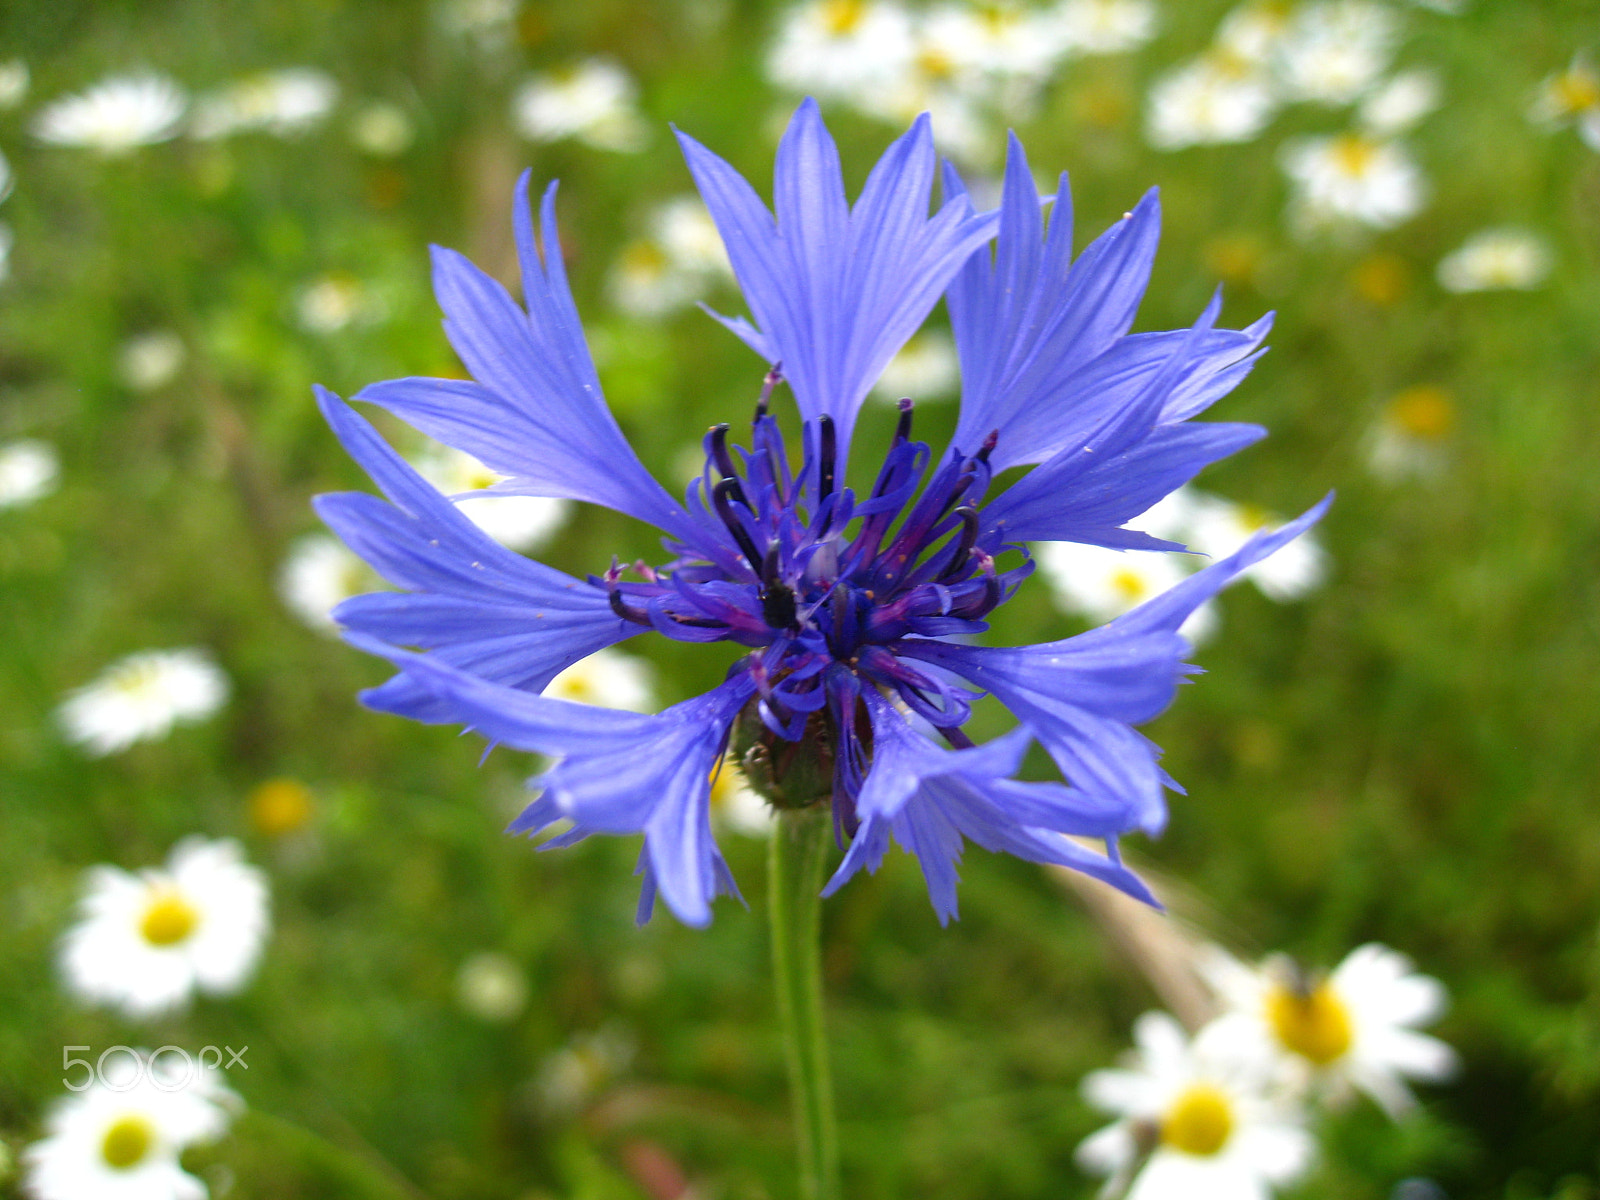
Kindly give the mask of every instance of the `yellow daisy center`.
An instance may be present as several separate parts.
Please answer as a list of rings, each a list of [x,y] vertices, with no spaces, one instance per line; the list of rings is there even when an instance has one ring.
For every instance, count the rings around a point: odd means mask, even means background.
[[[828,0],[822,10],[822,23],[829,33],[835,36],[844,36],[854,31],[865,15],[866,5],[864,0]]]
[[[1404,260],[1390,254],[1371,254],[1359,262],[1352,273],[1352,278],[1357,291],[1369,302],[1382,306],[1394,305],[1403,295],[1408,284],[1408,269]]]
[[[141,936],[152,945],[164,947],[180,943],[190,936],[199,922],[199,912],[173,889],[162,889],[155,892],[143,915],[140,925]]]
[[[1389,417],[1404,432],[1420,439],[1438,441],[1448,436],[1454,423],[1454,407],[1449,393],[1438,385],[1420,384],[1404,390],[1395,396],[1389,407]]]
[[[1577,113],[1600,104],[1600,81],[1590,72],[1583,70],[1569,70],[1556,79],[1553,89],[1557,102],[1565,113]]]
[[[597,695],[592,679],[584,675],[573,675],[560,681],[550,693],[553,697],[579,703],[593,703]]]
[[[1111,586],[1118,596],[1131,604],[1144,599],[1150,590],[1146,580],[1138,573],[1132,569],[1122,568],[1113,573],[1110,580]]]
[[[128,1115],[120,1118],[107,1129],[101,1144],[101,1155],[106,1164],[117,1170],[127,1170],[141,1162],[149,1152],[155,1139],[155,1132],[149,1121],[137,1115]]]
[[[1365,175],[1371,166],[1376,155],[1377,147],[1371,142],[1357,135],[1345,134],[1335,139],[1332,149],[1334,161],[1341,172],[1352,178],[1359,178]]]
[[[299,829],[310,819],[313,805],[312,795],[304,784],[294,779],[280,778],[266,781],[256,787],[251,793],[248,801],[250,822],[257,831],[269,837],[281,836]]]
[[[1211,1156],[1221,1151],[1229,1140],[1235,1124],[1232,1105],[1226,1094],[1212,1084],[1196,1083],[1184,1090],[1161,1120],[1159,1134],[1161,1143],[1182,1153],[1197,1156]]]
[[[1308,991],[1277,984],[1268,996],[1267,1009],[1269,1022],[1280,1045],[1319,1066],[1325,1066],[1338,1060],[1348,1052],[1354,1039],[1348,1008],[1324,981]]]

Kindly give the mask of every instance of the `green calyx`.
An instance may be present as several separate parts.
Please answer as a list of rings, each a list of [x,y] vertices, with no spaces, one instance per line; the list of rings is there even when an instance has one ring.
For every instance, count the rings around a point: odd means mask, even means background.
[[[776,809],[798,810],[830,802],[833,790],[835,734],[832,721],[825,711],[811,714],[802,737],[793,742],[780,738],[765,726],[754,703],[745,708],[733,728],[732,748],[750,786]]]

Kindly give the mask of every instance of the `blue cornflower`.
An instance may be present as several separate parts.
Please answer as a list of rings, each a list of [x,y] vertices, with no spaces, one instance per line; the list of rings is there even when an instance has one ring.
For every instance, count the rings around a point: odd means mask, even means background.
[[[1116,853],[1119,834],[1160,830],[1166,817],[1157,748],[1133,729],[1167,707],[1188,667],[1178,627],[1205,599],[1317,520],[1327,502],[1108,625],[1062,641],[1005,649],[971,643],[1033,569],[1023,542],[1062,539],[1132,550],[1182,550],[1125,525],[1208,464],[1263,436],[1256,426],[1191,421],[1250,371],[1269,323],[1219,331],[1215,299],[1191,330],[1128,334],[1154,255],[1159,209],[1153,192],[1074,260],[1065,175],[1047,228],[1021,146],[1011,139],[999,211],[977,213],[952,167],[943,167],[943,203],[929,214],[936,160],[926,116],[890,146],[850,207],[833,142],[811,101],[797,111],[777,151],[774,216],[730,165],[681,133],[682,151],[721,233],[753,319],[718,317],[770,365],[743,447],[722,424],[705,435],[705,468],[679,503],[646,472],[607,409],[565,278],[550,187],[536,238],[524,175],[513,212],[525,308],[456,252],[434,249],[435,284],[449,338],[473,379],[393,379],[357,395],[507,475],[494,492],[589,500],[662,529],[669,560],[577,579],[499,547],[413,472],[351,407],[319,388],[326,419],[389,499],[349,493],[318,498],[322,518],[400,591],[354,597],[334,613],[353,643],[394,661],[401,673],[362,697],[370,707],[431,723],[466,723],[494,742],[554,758],[512,831],[535,835],[564,820],[572,826],[545,845],[643,831],[641,920],[659,894],[684,922],[706,924],[714,895],[738,892],[710,831],[709,784],[731,741],[778,804],[829,803],[844,857],[827,890],[880,863],[891,838],[918,857],[940,920],[956,913],[956,867],[965,841],[1078,870],[1150,900]],[[938,457],[913,437],[913,404],[902,400],[892,446],[865,492],[845,483],[853,425],[874,379],[944,295],[959,350],[964,397],[952,445]],[[542,698],[549,680],[579,658],[648,630],[679,640],[748,646],[717,688],[653,716]],[[1012,733],[978,746],[962,731],[980,694],[992,693],[1020,719]],[[797,468],[769,404],[781,377],[802,417],[803,447]],[[1066,782],[1012,780],[1033,739],[1054,758]],[[1033,466],[992,500],[985,493],[999,471]],[[1105,839],[1103,855],[1070,838]]]

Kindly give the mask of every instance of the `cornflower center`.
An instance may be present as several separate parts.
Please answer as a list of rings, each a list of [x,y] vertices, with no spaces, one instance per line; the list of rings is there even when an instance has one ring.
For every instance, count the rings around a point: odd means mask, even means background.
[[[1353,1041],[1353,1030],[1347,1007],[1325,980],[1311,988],[1275,985],[1267,998],[1267,1015],[1275,1036],[1284,1047],[1318,1066],[1325,1066],[1343,1057],[1349,1050]]]
[[[658,567],[633,564],[642,582],[626,580],[620,564],[590,582],[605,589],[616,615],[683,641],[732,641],[753,649],[743,664],[757,686],[751,715],[780,775],[799,757],[833,781],[827,788],[805,788],[808,804],[824,794],[853,794],[864,764],[863,736],[856,734],[860,689],[872,686],[935,725],[954,746],[971,745],[959,727],[969,718],[971,694],[899,654],[904,640],[978,633],[988,628],[984,618],[1033,570],[1031,560],[1002,573],[994,558],[1011,548],[978,515],[996,434],[970,454],[953,447],[935,467],[927,444],[911,440],[913,404],[901,400],[895,435],[870,492],[860,497],[839,479],[841,458],[833,420],[825,415],[805,424],[803,465],[795,473],[767,401],[780,376],[773,368],[755,410],[749,450],[730,443],[728,425],[714,426],[705,437],[705,467],[685,496],[698,536],[667,544],[678,557]],[[750,771],[753,784],[771,796],[760,771]],[[777,742],[814,743],[809,749],[779,748]],[[843,746],[838,772],[833,771],[835,746]]]
[[[101,1144],[101,1157],[106,1164],[116,1170],[127,1170],[139,1164],[148,1154],[155,1140],[155,1131],[149,1121],[139,1115],[125,1115],[116,1120],[106,1131]]]
[[[1232,1104],[1225,1092],[1212,1084],[1198,1083],[1191,1085],[1180,1094],[1161,1120],[1159,1134],[1161,1143],[1185,1154],[1203,1157],[1215,1155],[1225,1147],[1232,1133],[1235,1122]]]
[[[156,946],[166,947],[182,942],[191,935],[199,921],[199,913],[178,892],[168,887],[155,891],[140,921],[140,933],[147,942]]]

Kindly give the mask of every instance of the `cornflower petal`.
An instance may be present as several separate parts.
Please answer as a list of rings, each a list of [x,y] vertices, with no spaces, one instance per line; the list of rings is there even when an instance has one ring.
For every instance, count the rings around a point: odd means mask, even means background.
[[[335,611],[335,620],[347,629],[393,645],[417,646],[438,652],[442,660],[499,683],[538,691],[571,663],[640,631],[616,616],[602,591],[504,548],[479,529],[384,442],[372,426],[336,396],[319,387],[316,394],[323,413],[351,456],[368,471],[390,502],[364,493],[325,494],[314,501],[318,514],[354,550],[403,593],[371,593],[346,600]],[[370,706],[422,720],[441,719],[429,714],[430,698],[401,675],[366,696]]]
[[[1194,574],[1167,592],[1100,628],[1060,641],[1013,648],[981,647],[918,639],[901,642],[896,652],[946,668],[994,695],[1032,730],[1074,787],[1118,803],[1133,825],[1155,834],[1166,824],[1163,786],[1174,786],[1157,765],[1158,750],[1131,727],[1155,718],[1173,700],[1179,679],[1195,670],[1181,662],[1189,647],[1176,630],[1194,610],[1252,565],[1295,538],[1321,518],[1331,500],[1330,496],[1282,529],[1258,534],[1232,555]]]
[[[526,313],[501,285],[456,252],[434,246],[434,282],[450,342],[478,382],[411,377],[377,384],[360,391],[355,399],[383,406],[423,432],[467,452],[508,478],[493,488],[498,493],[563,497],[592,502],[630,515],[680,537],[693,537],[696,529],[681,506],[645,471],[605,403],[566,279],[555,223],[555,184],[546,190],[541,207],[542,244],[535,234],[528,195],[529,172],[524,172],[517,187],[514,218]]]
[[[857,413],[879,373],[922,322],[964,260],[993,234],[997,214],[975,214],[965,196],[948,198],[930,218],[927,214],[935,163],[931,131],[925,115],[889,148],[872,172],[853,210],[847,204],[836,150],[814,101],[804,101],[780,144],[774,183],[776,218],[734,168],[685,133],[677,135],[689,168],[726,244],[732,265],[756,324],[720,317],[768,362],[781,362],[803,418],[809,422],[827,414],[837,425],[840,462],[845,459]]]

